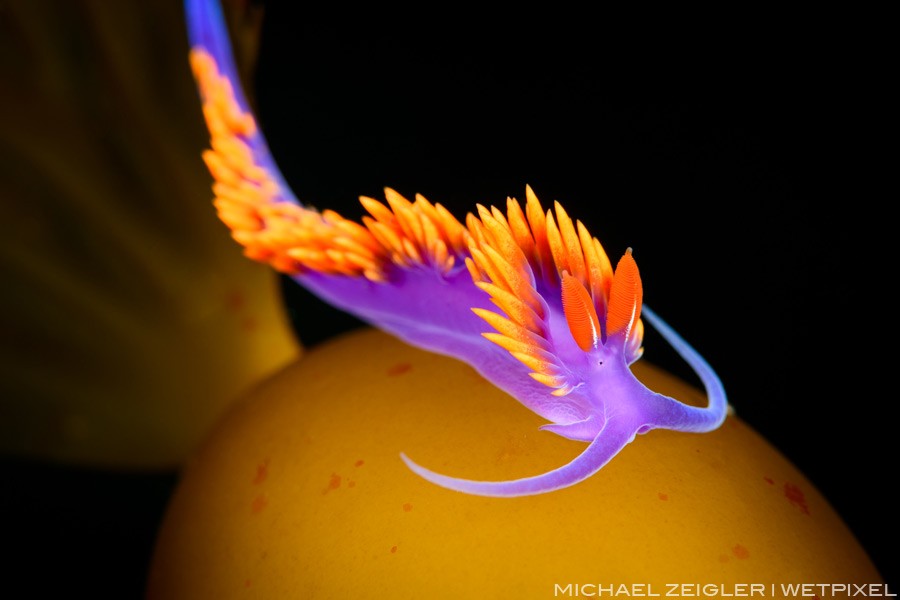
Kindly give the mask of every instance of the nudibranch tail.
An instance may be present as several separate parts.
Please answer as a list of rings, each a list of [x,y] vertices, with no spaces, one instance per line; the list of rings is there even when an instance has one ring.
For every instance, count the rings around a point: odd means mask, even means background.
[[[270,265],[323,299],[409,343],[465,361],[493,383],[550,423],[542,427],[564,437],[590,443],[574,461],[546,474],[507,482],[476,482],[438,475],[403,457],[412,470],[439,485],[473,494],[511,496],[549,491],[577,483],[597,471],[638,434],[657,427],[700,432],[719,427],[728,404],[720,380],[702,357],[644,304],[641,277],[630,248],[614,267],[601,243],[557,202],[546,211],[530,186],[526,186],[524,207],[514,198],[506,199],[506,210],[480,205],[461,222],[442,206],[417,194],[412,201],[390,188],[384,188],[385,202],[364,196],[359,201],[367,214],[355,223],[328,209],[320,212],[297,201],[277,167],[240,86],[218,0],[185,0],[191,46],[190,60],[212,142],[203,157],[213,177],[214,206],[248,257]],[[648,389],[631,374],[629,366],[643,355],[643,315],[697,372],[709,396],[708,408],[692,407]]]

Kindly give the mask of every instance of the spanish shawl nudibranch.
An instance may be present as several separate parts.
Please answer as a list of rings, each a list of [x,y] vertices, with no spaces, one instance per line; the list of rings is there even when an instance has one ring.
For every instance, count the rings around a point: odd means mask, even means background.
[[[400,454],[410,469],[425,479],[450,489],[483,496],[518,496],[548,492],[576,484],[598,471],[638,434],[657,428],[704,433],[722,425],[728,404],[721,381],[704,359],[642,302],[642,282],[630,248],[614,268],[599,241],[578,221],[574,222],[559,203],[546,212],[529,186],[524,207],[516,199],[507,198],[506,211],[481,205],[461,223],[443,207],[417,195],[412,202],[391,189],[385,189],[386,204],[371,198],[359,198],[368,214],[359,225],[329,210],[319,211],[301,204],[286,184],[268,150],[239,83],[219,0],[185,0],[190,44],[190,59],[211,137],[211,148],[202,155],[215,181],[213,187],[218,214],[248,257],[271,265],[328,302],[416,346],[460,359],[550,423],[541,428],[565,437],[589,443],[584,451],[569,463],[545,474],[508,481],[471,481],[432,472]],[[707,408],[694,407],[647,389],[629,369],[642,354],[644,316],[696,371],[710,399]]]

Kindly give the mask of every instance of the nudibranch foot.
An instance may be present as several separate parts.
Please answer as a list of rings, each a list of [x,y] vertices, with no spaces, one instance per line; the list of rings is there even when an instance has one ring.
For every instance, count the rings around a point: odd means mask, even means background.
[[[402,456],[412,470],[433,483],[467,493],[494,496],[514,496],[541,493],[572,485],[594,474],[639,433],[658,428],[700,432],[717,428],[725,418],[728,403],[720,380],[703,358],[644,304],[641,277],[630,247],[613,266],[604,248],[580,221],[573,220],[558,201],[545,210],[530,186],[525,186],[525,204],[507,197],[505,209],[480,205],[461,222],[444,207],[417,194],[411,201],[391,188],[384,188],[385,202],[364,196],[359,200],[367,215],[355,223],[330,210],[318,211],[299,202],[278,170],[241,88],[218,0],[185,0],[192,68],[212,142],[203,157],[213,178],[214,206],[248,257],[268,264],[328,302],[416,346],[462,360],[549,423],[542,428],[570,439],[589,442],[584,452],[568,464],[539,476],[500,482],[468,481],[434,473]],[[710,401],[706,408],[694,407],[648,390],[632,373],[629,366],[643,355],[643,315],[675,349],[701,378]]]

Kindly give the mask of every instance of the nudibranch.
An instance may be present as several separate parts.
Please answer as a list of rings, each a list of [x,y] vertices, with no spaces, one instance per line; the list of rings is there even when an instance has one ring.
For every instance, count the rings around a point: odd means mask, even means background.
[[[524,205],[509,197],[504,210],[480,205],[461,223],[444,207],[417,194],[412,202],[391,188],[385,189],[385,203],[365,196],[359,199],[367,213],[358,224],[330,210],[319,211],[300,203],[289,188],[274,161],[241,88],[219,0],[185,0],[192,67],[212,141],[202,156],[212,175],[216,210],[248,257],[271,265],[326,301],[411,344],[464,361],[548,422],[542,429],[589,444],[569,463],[547,473],[508,481],[473,481],[436,473],[400,454],[411,470],[430,482],[456,491],[485,496],[521,496],[559,490],[592,476],[639,434],[657,428],[702,433],[720,427],[728,410],[722,382],[704,359],[642,302],[642,282],[631,248],[613,266],[600,242],[558,204],[545,211],[531,188],[527,186]],[[643,319],[648,320],[696,372],[708,395],[707,407],[693,407],[646,388],[632,373],[629,366],[642,356]]]

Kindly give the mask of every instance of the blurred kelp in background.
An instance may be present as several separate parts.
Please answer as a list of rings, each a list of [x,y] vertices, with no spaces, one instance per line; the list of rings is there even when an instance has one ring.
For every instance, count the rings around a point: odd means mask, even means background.
[[[5,477],[0,490],[0,506],[11,519],[3,534],[9,587],[21,586],[29,597],[48,597],[77,588],[96,598],[141,597],[145,570],[158,523],[180,465],[225,408],[254,383],[296,358],[300,349],[283,308],[276,273],[243,257],[214,212],[208,172],[200,157],[208,139],[187,60],[187,43],[181,1],[0,0],[0,194],[4,215],[0,247],[0,459]],[[245,78],[254,64],[260,14],[243,2],[231,2],[227,9]]]
[[[8,454],[103,467],[173,467],[181,461],[228,403],[255,381],[285,364],[299,352],[281,305],[276,274],[244,258],[219,221],[211,204],[210,178],[200,156],[207,138],[187,63],[187,44],[180,2],[27,1],[1,5],[0,76],[3,127],[0,133],[0,189],[7,227],[0,239],[0,266],[5,291],[0,297],[0,450]],[[239,2],[228,6],[245,76],[254,62],[260,15]]]

